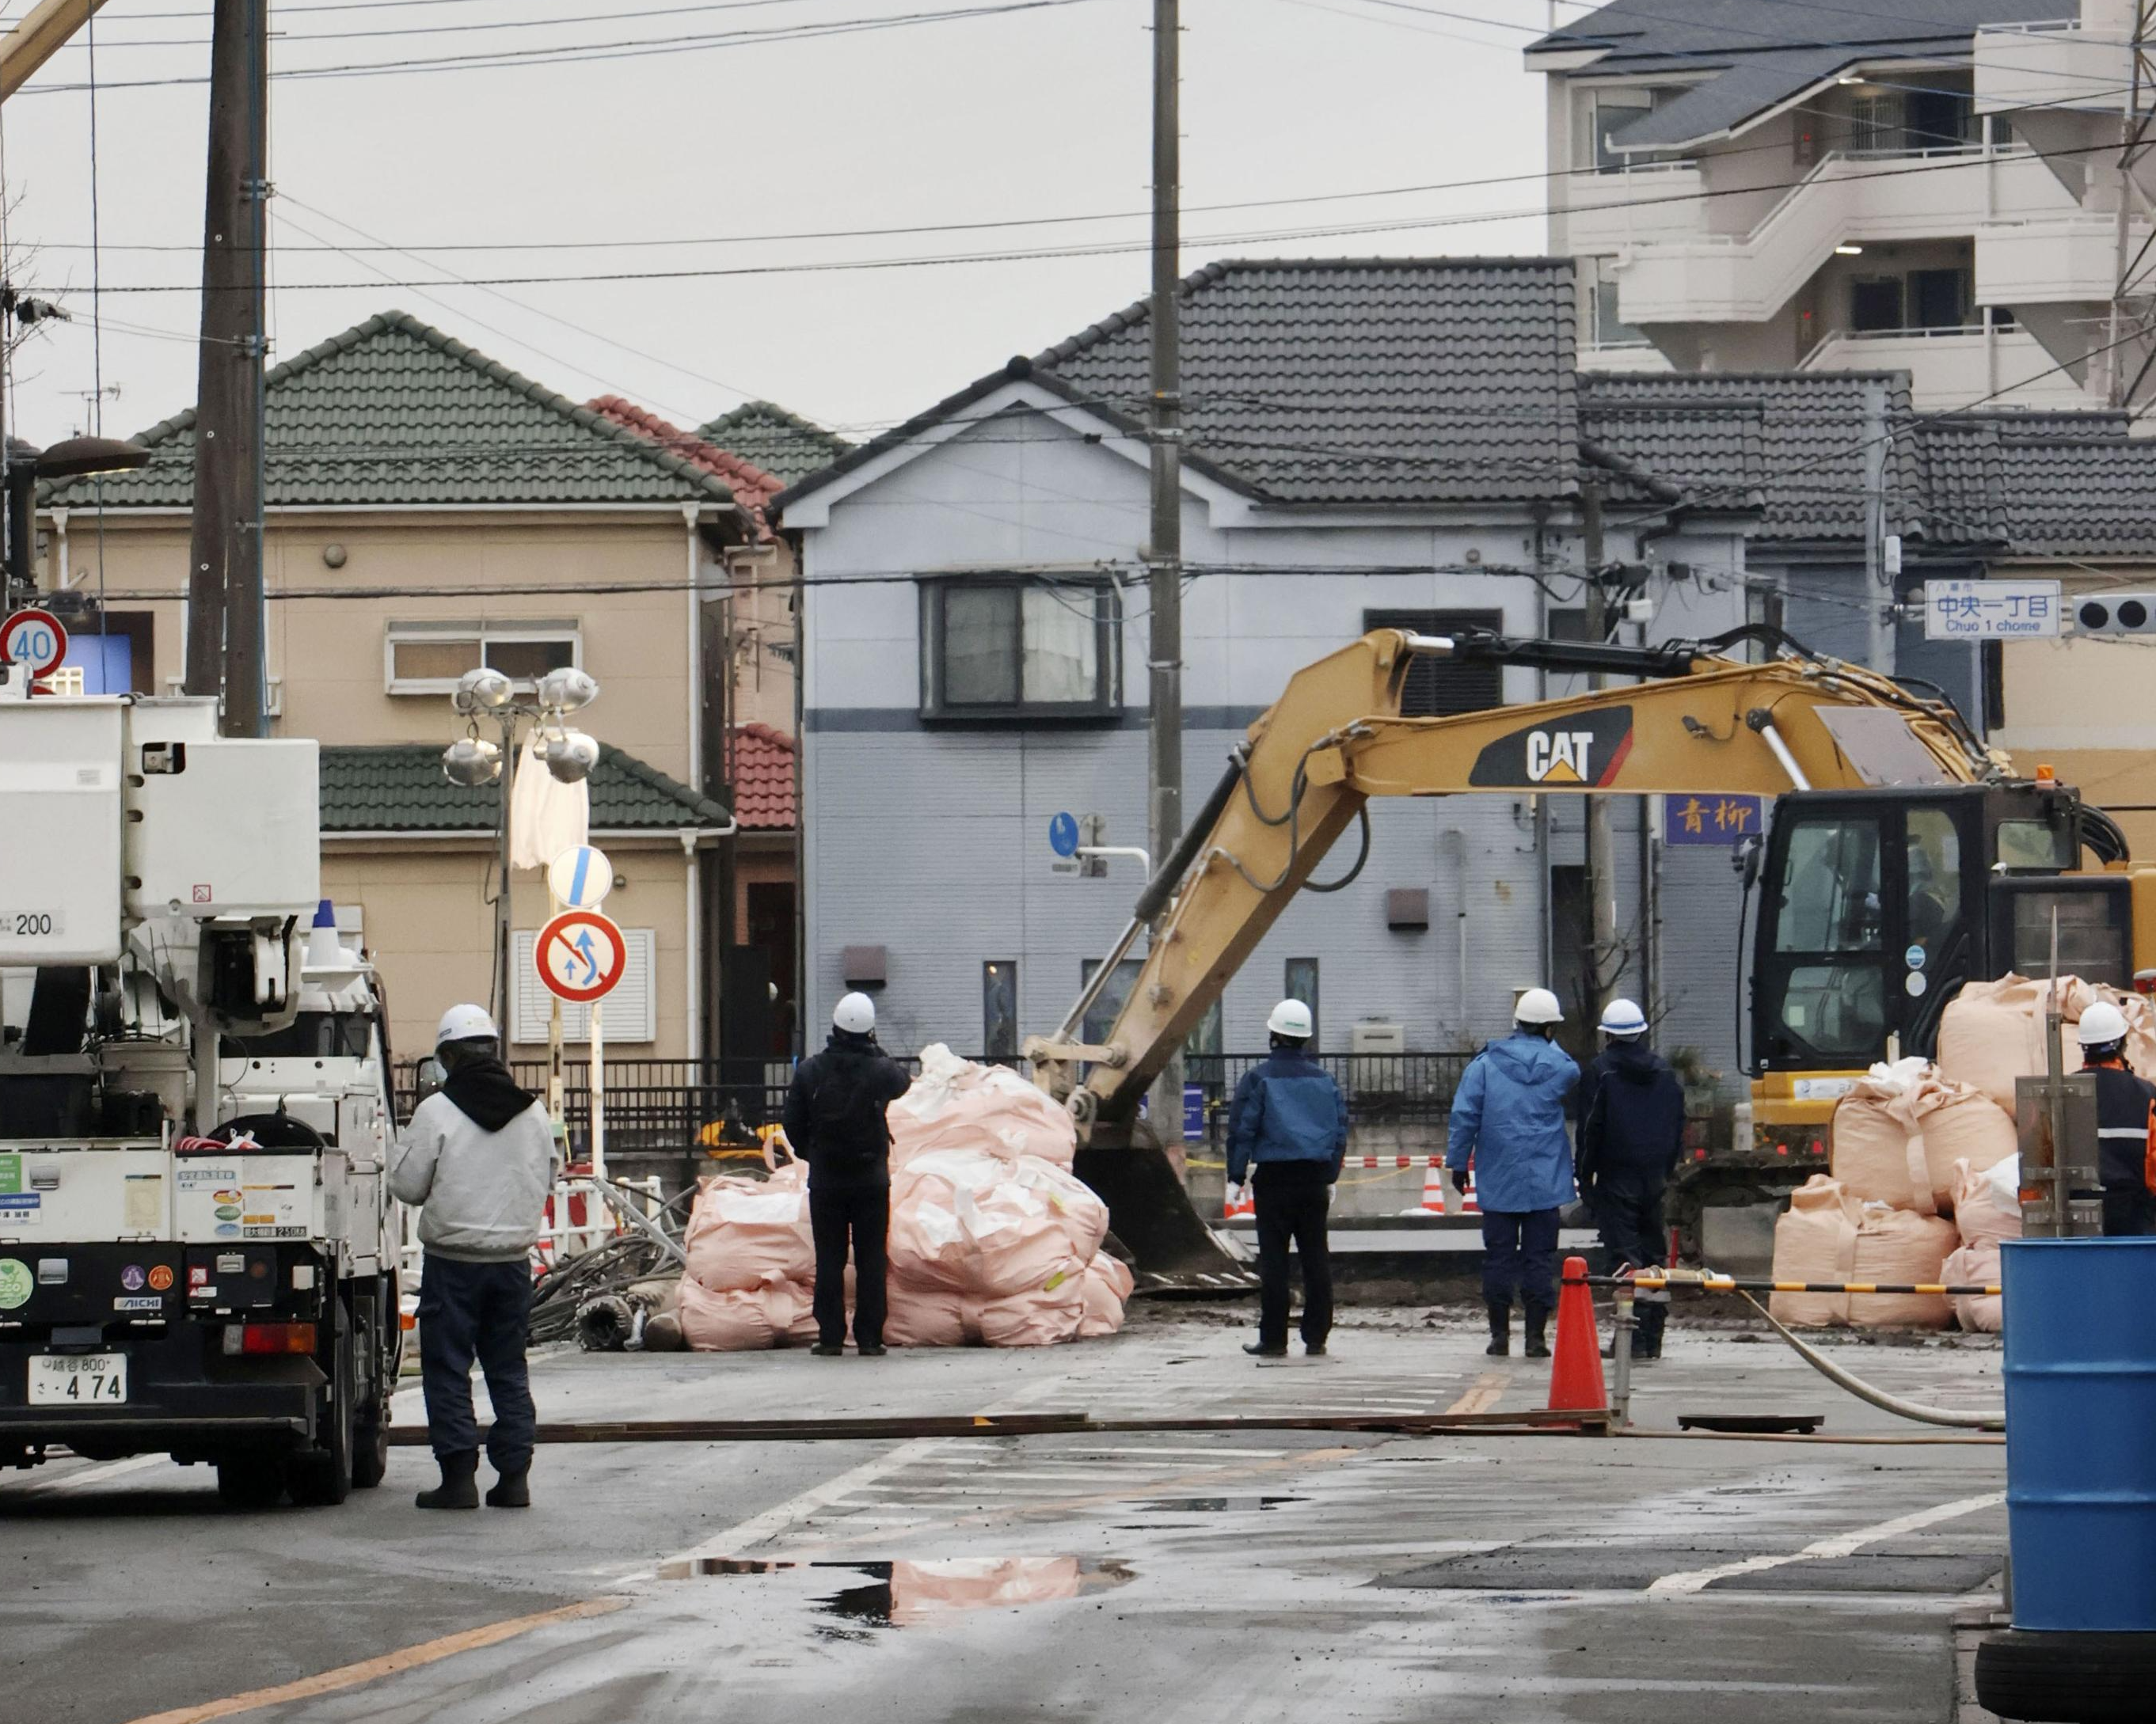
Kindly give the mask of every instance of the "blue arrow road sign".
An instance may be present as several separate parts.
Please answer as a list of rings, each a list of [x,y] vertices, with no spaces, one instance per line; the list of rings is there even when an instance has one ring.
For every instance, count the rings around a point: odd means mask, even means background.
[[[1059,856],[1068,858],[1075,854],[1080,842],[1080,829],[1076,818],[1066,811],[1053,816],[1050,823],[1049,834],[1051,849]]]

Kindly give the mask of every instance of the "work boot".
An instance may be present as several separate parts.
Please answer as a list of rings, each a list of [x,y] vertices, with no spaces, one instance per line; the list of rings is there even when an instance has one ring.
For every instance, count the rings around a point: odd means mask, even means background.
[[[1327,1343],[1323,1342],[1306,1342],[1304,1349],[1306,1357],[1327,1357]]]
[[[1510,1307],[1508,1304],[1492,1301],[1486,1301],[1491,1340],[1485,1352],[1491,1357],[1506,1357],[1509,1355],[1509,1332]]]
[[[1527,1305],[1524,1315],[1525,1344],[1523,1356],[1532,1360],[1550,1357],[1550,1352],[1546,1338],[1547,1326],[1550,1314],[1547,1308]]]
[[[476,1510],[480,1505],[475,1480],[479,1456],[476,1451],[467,1451],[439,1457],[441,1480],[438,1487],[416,1494],[415,1506],[424,1510]]]
[[[522,1508],[531,1506],[528,1464],[524,1467],[499,1474],[495,1484],[485,1493],[485,1502],[488,1506]]]
[[[1288,1352],[1285,1343],[1273,1344],[1260,1342],[1244,1344],[1243,1351],[1254,1357],[1272,1358],[1285,1357]]]
[[[857,1352],[862,1357],[879,1357],[886,1356],[888,1351],[887,1346],[880,1342],[857,1343]]]
[[[814,1357],[828,1358],[842,1357],[844,1350],[842,1343],[824,1342],[820,1341],[812,1345],[809,1350]]]
[[[1659,1361],[1662,1355],[1663,1334],[1667,1317],[1667,1306],[1660,1302],[1641,1306],[1639,1312],[1639,1322],[1633,1337],[1632,1356],[1635,1361],[1647,1362]]]

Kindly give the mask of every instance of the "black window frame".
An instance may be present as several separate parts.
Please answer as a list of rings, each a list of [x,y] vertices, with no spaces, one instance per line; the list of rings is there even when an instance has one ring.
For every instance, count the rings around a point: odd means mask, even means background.
[[[920,716],[925,723],[952,726],[987,726],[1044,722],[1098,725],[1119,720],[1122,705],[1122,608],[1116,584],[1105,577],[985,572],[918,577],[920,638]],[[1014,702],[952,703],[942,693],[946,603],[949,594],[960,590],[1019,590],[1014,650],[1023,654],[1023,589],[1029,585],[1052,586],[1068,594],[1091,596],[1096,603],[1096,670],[1094,698],[1079,702],[1028,701],[1023,698],[1023,662],[1019,667],[1019,699]]]
[[[1492,710],[1505,704],[1503,665],[1492,662],[1419,658],[1409,666],[1402,691],[1400,716],[1409,717],[1452,716]],[[1471,629],[1502,633],[1505,614],[1497,609],[1376,608],[1363,611],[1363,632],[1387,629],[1404,629],[1424,635],[1452,635]]]

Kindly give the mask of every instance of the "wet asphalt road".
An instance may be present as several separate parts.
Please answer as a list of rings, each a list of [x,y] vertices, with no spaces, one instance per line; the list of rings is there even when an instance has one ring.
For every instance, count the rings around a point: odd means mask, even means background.
[[[236,1716],[276,1724],[809,1721],[871,1707],[880,1724],[955,1719],[1609,1721],[1742,1720],[1742,1724],[1927,1723],[1952,1716],[1954,1614],[1995,1587],[2005,1535],[2003,1450],[1975,1445],[1840,1446],[1656,1437],[1417,1439],[1244,1432],[769,1445],[567,1446],[542,1452],[532,1511],[429,1516],[409,1502],[432,1470],[422,1450],[397,1449],[388,1484],[335,1510],[227,1511],[208,1473],[157,1460],[54,1466],[0,1480],[0,1686],[10,1716],[65,1724]],[[1365,1313],[1327,1361],[1256,1367],[1235,1350],[1242,1335],[1199,1316],[1149,1321],[1117,1340],[1023,1355],[965,1352],[823,1362],[799,1352],[741,1357],[549,1355],[535,1373],[545,1419],[1087,1410],[1097,1414],[1536,1406],[1547,1377],[1525,1361],[1488,1362],[1466,1327],[1379,1326]],[[1652,1432],[1697,1411],[1819,1410],[1845,1435],[1889,1429],[1776,1347],[1672,1333],[1672,1359],[1643,1376],[1636,1416]],[[1996,1352],[1863,1348],[1840,1357],[1897,1393],[1966,1407],[1998,1403]],[[508,1622],[520,1630],[476,1644],[469,1633]],[[297,1696],[264,1693],[339,1672]]]

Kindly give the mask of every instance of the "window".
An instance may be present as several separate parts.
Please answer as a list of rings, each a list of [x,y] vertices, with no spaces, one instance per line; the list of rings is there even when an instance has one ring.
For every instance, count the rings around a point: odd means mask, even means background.
[[[1403,691],[1401,715],[1412,717],[1441,716],[1483,711],[1502,705],[1502,666],[1419,656],[1410,663]],[[1373,610],[1363,613],[1363,631],[1394,628],[1427,635],[1450,635],[1471,628],[1496,632],[1503,628],[1502,612],[1490,610]]]
[[[1221,1003],[1217,998],[1209,1007],[1185,1041],[1184,1050],[1187,1055],[1211,1059],[1218,1058],[1224,1052]]]
[[[2074,868],[2076,859],[2073,831],[2066,824],[2031,820],[2008,820],[1999,824],[1995,839],[1997,866],[2003,870],[2062,870]]]
[[[1912,151],[1958,148],[1967,144],[1977,131],[1972,95],[1948,89],[1931,88],[1906,93],[1905,147]]]
[[[1142,960],[1127,957],[1121,961],[1081,1023],[1082,1040],[1091,1045],[1105,1045],[1142,970]],[[1081,990],[1090,985],[1101,964],[1099,959],[1086,959],[1081,962]]]
[[[1091,578],[998,577],[940,578],[922,582],[922,715],[931,718],[1097,717],[1112,714],[1119,701],[1117,606],[1111,583]]]
[[[1901,91],[1876,91],[1853,95],[1851,100],[1851,152],[1858,154],[1898,153],[1905,148],[1904,103]]]
[[[1852,818],[1804,820],[1791,834],[1784,896],[1777,925],[1776,950],[1785,952],[1862,952],[1876,950],[1881,936],[1881,843],[1876,820]]]
[[[439,695],[454,693],[459,677],[482,665],[499,670],[527,688],[549,670],[581,665],[581,631],[576,623],[506,622],[503,623],[391,623],[385,641],[386,686],[392,695]]]
[[[1850,282],[1850,328],[1857,332],[1895,331],[1905,327],[1902,307],[1902,280],[1897,276],[1855,278]]]
[[[647,1044],[655,1040],[654,932],[648,929],[624,929],[626,952],[622,979],[604,998],[603,1023],[606,1044]],[[534,959],[535,931],[516,931],[511,961],[514,1000],[511,1039],[521,1044],[544,1044],[548,1039],[552,997],[538,977]],[[589,1042],[590,1006],[565,1003],[562,1008],[565,1042]]]
[[[1657,93],[1649,89],[1608,88],[1588,91],[1585,117],[1587,124],[1578,166],[1595,167],[1604,172],[1622,171],[1632,157],[1612,146],[1611,137],[1653,109]]]
[[[1017,981],[1018,966],[1014,961],[988,961],[983,966],[983,1055],[992,1060],[1016,1059],[1019,1049]]]
[[[1934,955],[1942,953],[1960,923],[1962,869],[1959,834],[1950,814],[1939,808],[1912,807],[1907,817],[1907,893],[1908,940]]]
[[[1284,998],[1300,1001],[1309,1008],[1313,1028],[1308,1048],[1314,1053],[1322,1046],[1319,991],[1319,960],[1312,957],[1286,959],[1284,967]]]
[[[1614,275],[1614,259],[1604,257],[1594,259],[1591,345],[1599,348],[1649,346],[1649,339],[1641,329],[1623,323],[1619,316],[1619,289]]]
[[[1928,329],[1951,329],[1963,326],[1969,317],[1972,301],[1970,272],[1961,267],[1912,270],[1909,278],[1909,296],[1912,326]]]

